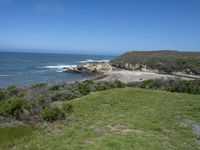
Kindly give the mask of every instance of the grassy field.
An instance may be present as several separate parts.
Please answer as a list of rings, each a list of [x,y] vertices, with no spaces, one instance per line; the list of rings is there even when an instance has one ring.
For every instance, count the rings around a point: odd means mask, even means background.
[[[130,88],[124,88],[92,93],[84,97],[69,101],[66,103],[71,103],[74,107],[74,111],[71,116],[64,121],[45,125],[38,125],[38,127],[34,127],[28,126],[24,127],[8,128],[0,129],[0,149],[8,149],[12,148],[17,149],[70,149],[80,149],[119,150],[123,149],[148,150],[170,150],[168,149],[175,150],[195,150],[200,149],[200,136],[198,133],[200,126],[200,95],[194,95],[174,93],[161,91]],[[60,103],[56,103],[55,105],[60,105],[64,102]]]

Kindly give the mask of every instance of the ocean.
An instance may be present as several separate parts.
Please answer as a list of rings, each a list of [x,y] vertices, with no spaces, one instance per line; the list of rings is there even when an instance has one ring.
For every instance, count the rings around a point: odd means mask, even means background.
[[[86,74],[74,73],[69,73],[63,72],[63,67],[74,67],[74,66],[89,62],[100,61],[98,62],[104,61],[108,61],[113,58],[114,58],[114,56],[92,55],[67,54],[54,54],[32,53],[22,53],[4,52],[0,52],[0,87],[3,88],[13,85],[20,86],[28,86],[32,84],[39,83],[54,83],[69,82],[78,81],[86,79],[91,75]]]

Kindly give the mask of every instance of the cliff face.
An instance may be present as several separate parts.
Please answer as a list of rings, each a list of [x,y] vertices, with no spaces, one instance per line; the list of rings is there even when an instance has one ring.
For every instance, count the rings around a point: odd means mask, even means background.
[[[174,72],[183,72],[181,73],[200,75],[200,53],[198,52],[188,52],[168,51],[135,51],[137,52],[131,51],[133,52],[128,52],[110,61],[111,65],[118,68],[125,69],[134,70],[138,70],[147,69],[156,71],[160,73],[166,73],[170,74]]]

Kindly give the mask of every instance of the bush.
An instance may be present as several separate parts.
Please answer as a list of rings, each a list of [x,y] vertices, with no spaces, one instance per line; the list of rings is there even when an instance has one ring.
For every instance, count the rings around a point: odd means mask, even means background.
[[[52,91],[53,93],[51,96],[51,101],[64,101],[69,100],[83,96],[88,94],[91,92],[99,91],[104,90],[115,88],[121,88],[125,87],[125,84],[120,81],[107,82],[103,81],[99,82],[94,82],[90,80],[86,80],[82,82],[76,82],[72,84],[62,84],[54,85],[49,88],[50,91],[48,92]]]
[[[11,86],[6,89],[0,89],[0,115],[9,116],[14,117],[23,121],[27,121],[27,118],[33,121],[39,118],[41,121],[41,117],[47,121],[51,121],[64,118],[64,113],[69,113],[73,111],[72,105],[68,104],[63,105],[62,109],[58,108],[46,107],[54,101],[66,101],[86,95],[92,92],[110,89],[115,88],[121,88],[126,85],[119,81],[108,82],[104,81],[98,82],[94,82],[90,80],[86,80],[82,82],[77,82],[70,84],[64,83],[52,85],[49,85],[41,83],[33,85],[27,88],[19,88],[15,86]],[[23,113],[26,112],[27,109],[29,113]],[[23,118],[26,117],[26,120]]]
[[[34,101],[31,101],[31,105],[32,109],[37,110],[39,111],[47,105],[48,105],[48,102],[44,96],[40,96],[36,97]]]
[[[61,109],[57,107],[52,107],[46,106],[43,111],[42,114],[43,121],[44,120],[50,122],[52,122],[56,120],[61,120],[65,119],[65,112]]]
[[[101,81],[103,82],[97,82],[95,86],[95,91],[100,91],[104,90],[111,89],[111,85],[112,86],[111,84],[110,86],[108,82]]]
[[[15,86],[12,86],[8,87],[6,91],[8,96],[10,97],[15,96],[17,96],[20,92],[20,90]]]
[[[66,86],[68,85],[65,83],[61,83],[59,84],[55,84],[50,86],[49,89],[50,91],[54,91],[63,90],[65,87]]]
[[[159,89],[168,91],[173,92],[187,93],[194,94],[200,94],[200,80],[198,80],[182,81],[178,79],[174,80],[169,78],[170,79],[156,79],[148,80],[141,82],[132,82],[127,84],[127,86],[132,87],[137,87],[151,89]]]
[[[71,89],[72,90],[66,90],[57,92],[51,97],[51,101],[65,101],[80,97],[81,96],[82,96],[80,92],[79,94],[79,91]]]
[[[41,105],[46,105],[47,103],[47,101],[45,97],[43,96],[38,96],[35,101],[37,103]]]
[[[32,84],[32,88],[38,88],[36,89],[41,88],[46,88],[47,86],[47,84],[45,83],[37,83],[33,85]]]
[[[200,80],[192,80],[188,81],[183,81],[175,82],[166,90],[173,92],[178,92],[187,93],[196,94],[200,94]]]
[[[122,82],[118,80],[117,80],[113,82],[114,86],[114,88],[124,88],[125,86],[126,85]]]
[[[6,101],[0,105],[1,113],[1,115],[6,116],[11,116],[16,118],[17,119],[21,118],[20,117],[24,112],[24,111],[29,109],[30,107],[29,103],[26,100],[22,99],[13,99]]]
[[[81,82],[83,83],[78,83],[78,91],[83,95],[87,95],[90,91],[89,83],[85,82]]]
[[[22,89],[15,86],[9,86],[8,88],[3,91],[5,91],[4,94],[5,92],[5,97],[8,99],[14,97],[20,97],[21,98],[25,96],[26,95],[25,90]]]
[[[73,106],[71,104],[67,104],[67,103],[62,106],[63,111],[67,112],[65,113],[69,113],[73,112]]]
[[[5,96],[4,92],[1,90],[0,91],[0,102],[4,100]]]

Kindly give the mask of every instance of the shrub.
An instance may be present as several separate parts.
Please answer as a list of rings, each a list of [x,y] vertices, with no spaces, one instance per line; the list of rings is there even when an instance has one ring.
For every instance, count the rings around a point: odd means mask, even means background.
[[[36,102],[41,105],[43,105],[47,104],[47,101],[45,97],[43,96],[39,96],[36,98]]]
[[[126,84],[128,85],[126,86],[131,87],[139,87],[141,83],[139,82],[130,82]]]
[[[90,85],[95,83],[91,80],[83,80],[85,81],[81,82],[89,85]]]
[[[33,85],[32,84],[32,88],[46,88],[47,86],[47,84],[43,83],[37,83]]]
[[[81,82],[83,83],[78,83],[78,88],[79,92],[83,95],[86,95],[90,92],[89,83],[85,82]]]
[[[10,86],[6,89],[5,90],[6,99],[7,97],[8,99],[12,97],[20,97],[21,98],[25,96],[26,94],[24,90],[15,86]]]
[[[62,90],[66,87],[64,86],[68,86],[67,85],[66,83],[61,83],[59,84],[54,84],[49,87],[49,90],[53,91]]]
[[[117,80],[113,82],[114,86],[114,87],[118,88],[122,88],[125,87],[125,84],[122,82],[118,80]]]
[[[73,106],[70,104],[65,103],[62,107],[62,108],[64,112],[69,113],[73,112]]]
[[[5,95],[3,91],[1,89],[0,91],[0,103],[5,97]]]
[[[80,94],[79,91],[71,89],[72,90],[66,90],[57,92],[51,97],[51,101],[65,101],[73,99],[81,96],[81,92]]]
[[[178,79],[174,80],[169,78],[170,79],[156,79],[148,80],[141,82],[132,82],[127,84],[127,86],[132,87],[148,88],[155,89],[159,89],[168,91],[173,92],[187,93],[194,94],[200,94],[200,80],[180,81],[182,80]]]
[[[19,93],[19,89],[15,86],[12,86],[8,87],[6,91],[7,93],[7,95],[11,96],[9,97],[13,96],[17,96]]]
[[[111,88],[111,84],[110,86],[107,82],[101,81],[103,82],[97,82],[95,86],[95,90],[96,89],[95,91],[100,91],[110,89]]]
[[[37,96],[35,100],[31,102],[31,105],[32,109],[36,109],[36,110],[40,111],[40,109],[41,109],[47,105],[48,103],[47,99],[43,96],[38,96],[38,98]]]
[[[1,113],[1,115],[6,116],[11,116],[16,118],[17,119],[21,118],[20,117],[24,112],[24,111],[29,109],[30,107],[29,103],[25,100],[23,99],[19,99],[15,98],[17,99],[13,99],[6,101],[0,105]]]
[[[43,121],[44,120],[50,122],[57,120],[61,120],[65,119],[65,113],[61,108],[55,107],[46,106],[43,111],[42,114]]]
[[[120,81],[107,82],[103,81],[99,82],[94,82],[90,80],[86,80],[82,82],[77,82],[70,84],[63,83],[61,84],[54,85],[50,87],[48,92],[52,91],[51,92],[54,94],[51,94],[51,101],[64,101],[69,100],[80,97],[84,95],[90,94],[88,93],[91,92],[105,90],[113,88],[121,88],[125,87],[125,84]]]
[[[78,90],[81,95],[87,95],[92,89],[94,85],[93,81],[87,80],[86,80],[82,82],[74,82],[76,83],[72,84],[72,88],[73,86],[74,90]]]

